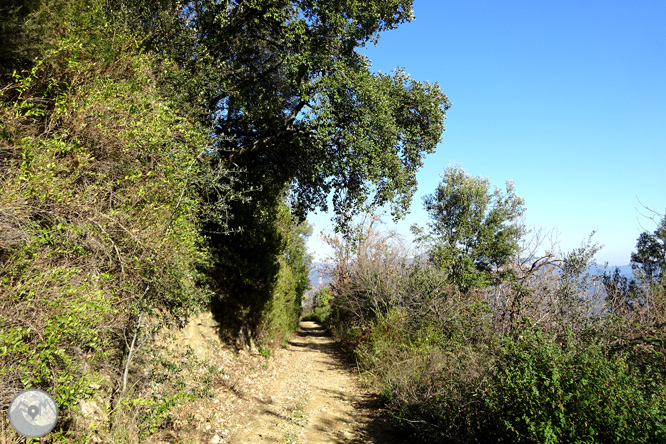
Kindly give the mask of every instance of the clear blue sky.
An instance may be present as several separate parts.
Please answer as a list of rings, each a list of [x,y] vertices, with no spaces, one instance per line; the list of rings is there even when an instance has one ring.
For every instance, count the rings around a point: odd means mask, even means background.
[[[452,162],[461,163],[468,174],[487,177],[500,188],[508,180],[514,180],[517,194],[526,199],[526,224],[531,227],[559,230],[562,250],[574,249],[595,229],[595,241],[606,246],[595,256],[599,264],[626,265],[642,228],[652,231],[656,226],[639,215],[639,201],[663,214],[666,209],[666,0],[623,1],[464,1],[414,0],[414,20],[382,35],[377,46],[364,51],[371,61],[373,71],[389,72],[401,65],[414,79],[438,82],[452,103],[445,122],[446,130],[436,152],[425,158],[425,166],[418,174],[419,187],[408,217],[395,228],[409,239],[408,227],[415,222],[423,226],[428,217],[422,207],[422,197],[434,191],[444,168]],[[330,215],[319,213],[307,217],[315,227],[309,250],[319,259],[327,254],[316,233],[330,228]]]

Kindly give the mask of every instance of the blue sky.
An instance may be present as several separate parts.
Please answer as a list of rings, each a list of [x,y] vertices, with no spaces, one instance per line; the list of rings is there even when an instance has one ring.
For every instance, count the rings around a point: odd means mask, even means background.
[[[626,265],[641,231],[655,229],[654,223],[640,216],[641,202],[663,214],[666,209],[666,1],[628,1],[466,1],[414,0],[414,20],[382,35],[377,46],[363,51],[371,61],[373,71],[389,72],[401,65],[414,79],[438,82],[452,104],[445,122],[446,129],[436,152],[425,158],[425,165],[418,174],[419,188],[407,218],[397,225],[389,224],[410,239],[408,227],[415,222],[423,226],[428,218],[422,207],[422,197],[434,191],[444,168],[451,163],[461,163],[468,174],[487,177],[502,189],[506,180],[514,180],[517,194],[526,199],[526,222],[529,227],[558,230],[561,249],[575,248],[595,229],[594,240],[605,246],[596,256],[598,264]],[[317,233],[331,228],[330,215],[318,213],[307,218],[315,226],[309,249],[320,260],[328,253]]]

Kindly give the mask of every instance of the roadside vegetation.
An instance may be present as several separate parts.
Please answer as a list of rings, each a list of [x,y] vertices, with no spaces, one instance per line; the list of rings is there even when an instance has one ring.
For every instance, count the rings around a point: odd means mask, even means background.
[[[331,236],[327,239],[334,250],[327,323],[355,357],[369,384],[382,394],[395,421],[426,442],[461,443],[485,442],[566,443],[654,443],[666,440],[666,390],[664,269],[664,218],[653,233],[642,233],[632,258],[636,279],[629,279],[607,272],[593,278],[588,271],[600,246],[589,238],[573,251],[559,252],[542,233],[531,233],[522,225],[523,201],[508,182],[505,190],[492,189],[486,179],[469,175],[459,166],[449,166],[435,192],[424,200],[431,220],[427,227],[413,227],[419,241],[415,251],[409,251],[396,235],[382,231],[378,218],[366,217],[355,226],[351,236]],[[546,246],[546,254],[537,255]]]
[[[41,442],[145,442],[170,425],[172,407],[184,400],[208,395],[216,370],[190,352],[165,346],[165,329],[182,327],[194,312],[211,310],[222,337],[242,346],[255,346],[268,358],[272,348],[284,345],[298,322],[311,263],[304,244],[311,231],[304,218],[312,209],[326,210],[330,193],[342,229],[358,212],[389,203],[397,216],[405,212],[414,190],[415,173],[440,140],[448,101],[437,85],[413,80],[404,71],[376,75],[356,49],[412,18],[411,0],[337,2],[168,0],[10,0],[0,4],[0,400],[4,409],[20,389],[41,388],[54,396],[61,410],[57,428]],[[4,417],[3,433],[14,433]]]
[[[204,148],[209,142],[205,129],[178,113],[173,103],[160,94],[154,72],[155,58],[140,51],[133,36],[107,21],[102,2],[37,2],[3,10],[3,25],[14,23],[16,33],[3,35],[3,71],[0,108],[0,345],[0,392],[3,408],[22,388],[42,388],[53,395],[60,408],[59,426],[47,439],[54,441],[139,440],[155,431],[167,417],[169,407],[180,399],[203,394],[181,382],[188,370],[171,368],[168,355],[152,346],[149,339],[164,326],[176,325],[209,303],[212,293],[204,273],[213,260],[200,229],[201,212],[205,208],[195,189],[210,187]],[[85,400],[94,400],[108,423],[88,424],[76,413]],[[199,371],[196,358],[192,357],[193,370]]]

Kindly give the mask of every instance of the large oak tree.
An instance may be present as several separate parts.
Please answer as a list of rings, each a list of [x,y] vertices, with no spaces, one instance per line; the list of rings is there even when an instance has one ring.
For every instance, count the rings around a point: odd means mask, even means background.
[[[216,136],[218,153],[225,165],[247,169],[244,186],[261,186],[274,191],[290,186],[294,207],[303,215],[316,208],[327,210],[327,196],[332,192],[335,212],[343,222],[359,211],[388,203],[397,218],[407,210],[416,186],[415,174],[427,153],[433,152],[442,135],[445,112],[450,104],[437,83],[414,81],[401,68],[390,74],[372,73],[368,59],[358,51],[369,43],[376,43],[380,32],[393,29],[412,18],[412,0],[248,0],[244,1],[202,0],[183,2],[166,1],[118,0],[111,6],[117,15],[145,33],[144,46],[183,66],[185,74],[178,78],[164,78],[165,84],[189,106],[191,113],[210,127]]]

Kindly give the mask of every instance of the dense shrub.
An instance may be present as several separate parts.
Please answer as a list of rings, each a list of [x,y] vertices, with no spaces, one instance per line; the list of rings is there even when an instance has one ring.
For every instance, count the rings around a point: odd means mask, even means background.
[[[381,393],[395,422],[426,442],[459,443],[486,442],[566,443],[619,442],[649,443],[665,439],[663,421],[666,405],[663,353],[663,327],[615,318],[603,310],[589,311],[590,300],[585,292],[589,277],[585,271],[597,247],[588,243],[560,258],[547,257],[522,275],[518,266],[506,288],[461,292],[446,271],[424,261],[405,262],[406,251],[399,252],[393,235],[382,235],[368,225],[360,227],[361,237],[332,241],[337,260],[331,299],[334,330],[354,354],[367,382]],[[525,313],[539,316],[530,319]]]
[[[284,243],[277,259],[279,266],[276,282],[262,315],[262,323],[258,332],[258,338],[261,345],[267,345],[277,340],[278,344],[283,345],[287,343],[290,336],[298,327],[298,323],[302,313],[302,303],[305,292],[311,287],[308,274],[312,259],[306,250],[306,242],[312,231],[312,227],[305,222],[301,222],[291,215],[289,207],[283,203],[280,207],[280,215],[277,221],[277,227]]]
[[[211,296],[203,273],[210,263],[210,255],[200,229],[201,204],[197,189],[205,164],[197,160],[207,146],[208,133],[185,118],[160,93],[154,77],[154,59],[138,51],[131,35],[105,19],[102,2],[44,2],[16,26],[33,29],[34,48],[40,58],[24,70],[4,71],[0,108],[0,265],[0,398],[5,406],[17,391],[30,386],[51,392],[61,407],[59,425],[53,439],[86,441],[88,430],[76,430],[73,421],[78,402],[94,395],[112,415],[117,429],[134,430],[123,418],[131,418],[140,404],[155,402],[148,378],[134,366],[128,370],[131,358],[141,359],[146,350],[138,350],[163,323],[182,322],[189,314],[206,306]]]
[[[235,218],[229,222],[230,232],[209,232],[214,259],[213,277],[218,290],[213,309],[228,330],[247,327],[263,346],[267,346],[275,340],[284,343],[288,334],[297,328],[303,295],[310,285],[308,275],[311,260],[306,251],[305,242],[312,229],[305,223],[301,223],[291,213],[283,198],[277,200],[257,192],[252,206],[236,201],[232,206]],[[216,225],[206,224],[206,230]]]
[[[359,364],[371,377],[370,382],[383,396],[396,423],[412,431],[427,442],[435,442],[439,440],[465,442],[482,420],[479,414],[483,412],[482,399],[479,394],[489,376],[489,362],[493,361],[488,347],[476,345],[473,340],[463,340],[462,332],[452,335],[445,333],[436,324],[422,325],[416,330],[409,328],[410,317],[405,309],[398,309],[374,324],[369,334],[356,349]],[[467,316],[477,316],[472,313],[460,313]]]
[[[556,342],[553,336],[536,328],[529,327],[517,332],[517,336],[504,338],[495,370],[496,374],[484,400],[492,417],[499,421],[499,436],[514,442],[550,443],[601,442],[652,443],[664,438],[657,426],[662,420],[666,389],[662,375],[645,370],[641,371],[622,353],[609,355],[606,347],[597,340],[583,341],[570,334]]]

